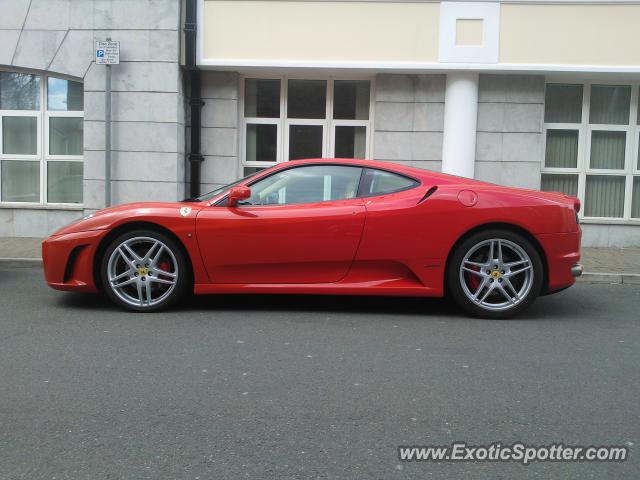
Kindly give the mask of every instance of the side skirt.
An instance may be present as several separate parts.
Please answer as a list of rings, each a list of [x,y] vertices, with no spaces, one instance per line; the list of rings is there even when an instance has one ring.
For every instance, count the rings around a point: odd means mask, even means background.
[[[239,293],[264,294],[269,294],[344,295],[389,296],[434,297],[439,297],[443,296],[442,292],[429,287],[410,285],[377,285],[378,282],[364,282],[359,283],[305,284],[195,284],[194,289],[194,294],[235,294]]]

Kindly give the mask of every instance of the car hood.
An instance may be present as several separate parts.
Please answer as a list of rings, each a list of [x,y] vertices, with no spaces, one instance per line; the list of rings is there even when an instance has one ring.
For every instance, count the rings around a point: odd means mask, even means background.
[[[99,210],[54,232],[51,236],[87,231],[108,229],[126,221],[157,221],[161,219],[165,221],[172,218],[180,219],[191,218],[195,219],[197,212],[207,203],[181,202],[138,202],[114,206]]]

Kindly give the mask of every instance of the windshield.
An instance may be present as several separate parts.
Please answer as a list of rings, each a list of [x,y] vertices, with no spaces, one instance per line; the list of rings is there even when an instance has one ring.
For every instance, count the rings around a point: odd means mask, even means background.
[[[196,201],[208,201],[222,193],[237,185],[254,176],[255,176],[262,171],[258,171],[231,183],[218,188],[214,190],[204,194],[194,199],[189,200]]]

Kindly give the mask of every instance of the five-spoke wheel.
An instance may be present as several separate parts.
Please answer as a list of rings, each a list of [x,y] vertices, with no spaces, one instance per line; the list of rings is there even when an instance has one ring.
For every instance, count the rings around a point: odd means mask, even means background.
[[[105,253],[101,269],[103,284],[107,295],[118,304],[128,309],[139,311],[151,311],[166,307],[178,299],[184,292],[187,279],[186,264],[183,253],[170,238],[153,231],[138,231],[127,233],[114,240]]]
[[[464,240],[454,253],[448,267],[448,289],[455,301],[466,310],[474,315],[495,318],[503,318],[510,316],[523,309],[537,297],[542,285],[542,265],[539,254],[529,240],[515,233],[508,231],[484,231],[476,234]]]

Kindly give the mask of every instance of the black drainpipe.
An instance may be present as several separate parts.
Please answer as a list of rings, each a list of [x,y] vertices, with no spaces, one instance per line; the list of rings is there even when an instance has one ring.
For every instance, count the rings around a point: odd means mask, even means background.
[[[189,100],[191,115],[190,116],[190,152],[188,156],[190,176],[189,180],[190,186],[190,198],[197,198],[200,194],[201,172],[201,163],[205,160],[201,153],[201,113],[204,103],[201,98],[201,73],[197,64],[197,0],[186,0],[186,10],[184,30],[185,34],[185,59],[188,77],[190,97]]]

